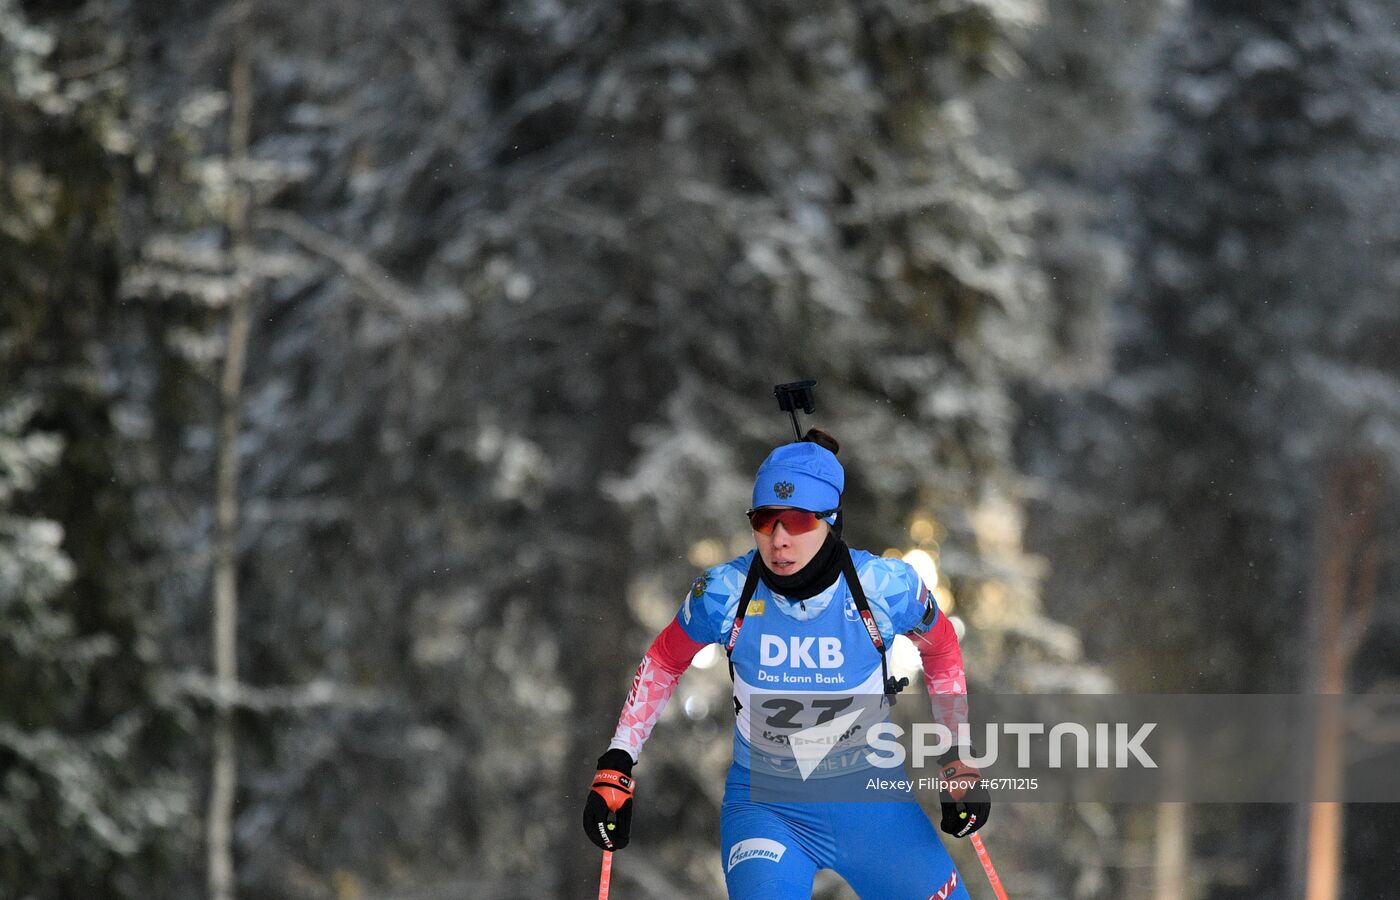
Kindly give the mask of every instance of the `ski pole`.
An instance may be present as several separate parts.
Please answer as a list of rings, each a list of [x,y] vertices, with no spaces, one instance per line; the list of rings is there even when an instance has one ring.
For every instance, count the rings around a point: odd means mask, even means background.
[[[609,895],[612,860],[612,852],[604,850],[603,855],[599,889],[599,900],[607,900]]]
[[[974,833],[971,837],[971,841],[987,877],[998,900],[1009,900],[988,853],[983,843],[980,835]]]

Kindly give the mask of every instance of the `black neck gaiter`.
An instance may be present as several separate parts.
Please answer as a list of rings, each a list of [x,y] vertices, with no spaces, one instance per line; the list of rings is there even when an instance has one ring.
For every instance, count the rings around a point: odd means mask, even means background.
[[[826,540],[811,561],[797,572],[783,576],[773,573],[764,563],[760,555],[755,554],[755,562],[759,567],[760,578],[774,593],[793,600],[805,600],[820,593],[836,581],[842,570],[842,556],[845,546],[836,531],[832,530],[828,534]]]

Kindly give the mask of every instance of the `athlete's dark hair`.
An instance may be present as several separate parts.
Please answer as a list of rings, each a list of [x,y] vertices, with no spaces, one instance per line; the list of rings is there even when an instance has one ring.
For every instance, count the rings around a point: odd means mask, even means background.
[[[802,438],[802,441],[814,443],[828,450],[834,455],[839,454],[840,445],[836,438],[824,430],[813,427],[809,429]]]

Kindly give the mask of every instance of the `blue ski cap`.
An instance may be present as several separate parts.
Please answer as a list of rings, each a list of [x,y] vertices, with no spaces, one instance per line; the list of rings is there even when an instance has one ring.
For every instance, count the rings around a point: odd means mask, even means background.
[[[810,442],[796,442],[781,446],[772,451],[758,469],[753,489],[752,504],[754,508],[766,506],[788,506],[816,512],[838,509],[844,485],[844,471],[835,454],[820,445]],[[834,515],[826,520],[834,522]]]

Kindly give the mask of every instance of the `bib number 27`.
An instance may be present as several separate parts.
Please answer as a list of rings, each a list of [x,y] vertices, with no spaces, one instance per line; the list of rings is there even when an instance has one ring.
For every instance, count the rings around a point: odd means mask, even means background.
[[[842,697],[818,698],[804,704],[799,700],[784,697],[767,699],[760,703],[758,708],[766,713],[765,724],[773,728],[795,730],[825,724],[852,705],[854,697]],[[798,720],[807,718],[803,714],[808,707],[819,712],[815,721],[808,724]]]

